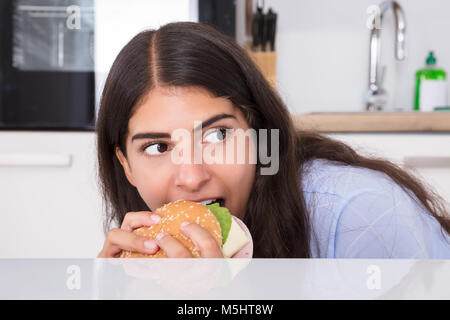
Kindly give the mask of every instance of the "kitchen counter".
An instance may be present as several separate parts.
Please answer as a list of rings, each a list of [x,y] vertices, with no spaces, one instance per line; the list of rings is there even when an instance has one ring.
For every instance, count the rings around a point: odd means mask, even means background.
[[[450,111],[438,111],[436,112],[352,112],[320,113],[298,114],[293,115],[294,122],[298,128],[323,132],[450,132]]]
[[[84,259],[68,258],[62,259],[0,259],[0,265],[2,284],[0,288],[0,299],[8,300],[12,299],[105,300],[128,300],[132,299],[152,301],[171,300],[179,300],[178,306],[187,305],[178,299],[189,300],[267,300],[356,299],[369,299],[384,300],[401,299],[410,300],[431,299],[446,300],[450,299],[450,260],[378,259],[303,259],[291,258],[287,259],[269,258],[237,259]],[[246,308],[246,313],[253,310],[252,315],[257,314],[254,309]],[[210,311],[213,317],[222,313]],[[234,310],[229,303],[226,310]],[[294,305],[289,304],[290,309],[295,312]],[[377,287],[381,280],[382,287]],[[150,303],[150,308],[157,305]],[[228,314],[237,314],[229,311]]]

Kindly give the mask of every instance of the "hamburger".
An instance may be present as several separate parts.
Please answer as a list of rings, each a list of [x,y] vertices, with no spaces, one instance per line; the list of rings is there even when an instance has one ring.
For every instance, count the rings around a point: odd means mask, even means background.
[[[191,240],[181,232],[180,227],[182,223],[186,221],[198,224],[210,233],[220,247],[225,258],[236,257],[251,258],[253,249],[253,242],[249,230],[241,220],[231,214],[227,208],[222,206],[217,202],[210,204],[204,204],[186,200],[178,200],[167,204],[157,209],[154,213],[161,216],[161,220],[159,224],[135,229],[132,233],[151,239],[155,239],[158,233],[166,232],[182,243],[191,253],[193,257],[200,257],[200,253]],[[123,250],[119,258],[164,258],[168,256],[160,249],[153,255],[145,254]]]

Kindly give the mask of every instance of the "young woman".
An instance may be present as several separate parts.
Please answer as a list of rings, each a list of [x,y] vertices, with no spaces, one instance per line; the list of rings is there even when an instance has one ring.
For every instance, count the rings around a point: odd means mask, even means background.
[[[293,257],[302,258],[450,258],[450,221],[442,201],[411,175],[388,161],[364,157],[342,143],[316,133],[295,130],[286,106],[244,51],[231,39],[208,26],[196,23],[178,22],[138,34],[120,52],[111,69],[103,91],[97,124],[99,177],[107,211],[105,231],[114,223],[119,227],[109,230],[99,257],[117,257],[122,249],[151,254],[161,249],[170,257],[190,257],[189,252],[172,236],[163,233],[154,241],[132,234],[133,229],[158,223],[159,217],[151,212],[166,203],[179,199],[198,201],[221,198],[231,213],[243,220],[253,236],[254,257],[281,258]],[[257,163],[175,163],[172,156],[177,143],[170,136],[180,128],[193,133],[195,121],[202,121],[200,144],[223,148],[229,141],[228,132],[252,129],[279,129],[278,146],[279,166],[276,174],[262,175],[261,170],[264,166],[258,157]],[[182,230],[199,247],[202,257],[222,257],[221,251],[209,233],[194,222]],[[251,147],[247,144],[238,151],[250,155]]]

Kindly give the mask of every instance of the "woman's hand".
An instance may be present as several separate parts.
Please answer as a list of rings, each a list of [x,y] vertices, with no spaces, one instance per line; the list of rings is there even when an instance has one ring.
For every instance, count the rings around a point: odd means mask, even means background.
[[[128,212],[125,216],[122,224],[120,228],[111,229],[108,233],[101,251],[97,257],[100,258],[112,258],[119,257],[122,250],[124,250],[146,254],[154,254],[161,248],[168,257],[177,258],[192,258],[190,251],[171,235],[164,233],[159,234],[157,239],[150,239],[134,234],[132,231],[140,227],[154,225],[160,223],[160,216],[147,211],[141,211],[139,212]],[[198,224],[194,223],[184,223],[181,227],[182,232],[191,239],[203,258],[223,258],[223,254],[220,247],[212,235]]]
[[[141,211],[137,212],[128,212],[125,216],[122,224],[120,228],[114,228],[109,231],[107,235],[102,249],[97,258],[112,258],[119,257],[122,250],[126,250],[146,254],[153,254],[157,252],[159,248],[155,240],[146,238],[132,233],[133,230],[143,226],[149,226],[157,224],[160,222],[160,216],[156,214],[153,214],[149,211]]]
[[[212,235],[206,230],[196,223],[191,223],[185,222],[181,224],[181,231],[188,237],[189,237],[199,251],[202,258],[223,258],[222,250]],[[157,236],[156,241],[157,245],[162,249],[169,258],[191,258],[193,257],[190,251],[180,243],[177,239],[166,233],[162,233]]]

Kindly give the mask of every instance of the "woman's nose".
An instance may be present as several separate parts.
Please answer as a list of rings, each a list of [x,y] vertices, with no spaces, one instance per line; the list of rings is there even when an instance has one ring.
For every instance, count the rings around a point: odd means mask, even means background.
[[[189,164],[181,164],[178,166],[175,181],[176,186],[184,189],[190,192],[194,192],[198,191],[210,180],[211,176],[210,172],[204,164],[198,164],[193,163]]]

